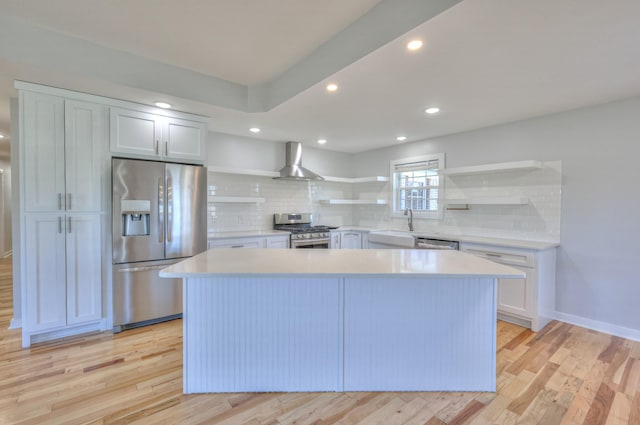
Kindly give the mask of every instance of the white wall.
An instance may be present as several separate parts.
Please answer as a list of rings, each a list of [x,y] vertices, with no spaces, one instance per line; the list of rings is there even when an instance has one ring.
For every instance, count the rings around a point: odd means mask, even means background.
[[[278,171],[285,165],[285,142],[273,142],[247,137],[243,137],[214,132],[209,132],[207,150],[207,166],[211,165],[267,171]],[[302,163],[304,167],[316,173],[324,176],[347,177],[352,177],[354,172],[352,159],[354,157],[350,154],[315,148],[303,144],[302,151]]]
[[[407,157],[430,153],[445,152],[447,167],[453,167],[507,161],[534,159],[546,161],[562,160],[562,186],[561,245],[558,252],[557,275],[557,310],[571,318],[582,318],[619,328],[630,328],[640,335],[640,315],[637,310],[640,293],[637,262],[640,257],[640,165],[640,97],[628,100],[516,122],[504,125],[367,152],[355,156],[356,173],[360,176],[388,173],[389,159]]]

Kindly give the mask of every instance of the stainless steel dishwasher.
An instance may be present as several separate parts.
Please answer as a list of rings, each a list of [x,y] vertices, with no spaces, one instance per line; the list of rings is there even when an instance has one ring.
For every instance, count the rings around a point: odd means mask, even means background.
[[[422,237],[416,237],[415,246],[418,249],[423,249],[446,250],[459,250],[459,242],[450,240],[438,239]]]

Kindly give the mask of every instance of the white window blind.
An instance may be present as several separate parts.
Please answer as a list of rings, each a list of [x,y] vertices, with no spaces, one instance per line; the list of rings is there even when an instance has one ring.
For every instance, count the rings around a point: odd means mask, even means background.
[[[418,214],[423,213],[423,217],[437,216],[441,210],[440,196],[441,192],[441,180],[439,171],[443,164],[443,154],[431,156],[391,161],[391,169],[393,180],[392,194],[393,198],[394,213],[399,214],[409,209]]]

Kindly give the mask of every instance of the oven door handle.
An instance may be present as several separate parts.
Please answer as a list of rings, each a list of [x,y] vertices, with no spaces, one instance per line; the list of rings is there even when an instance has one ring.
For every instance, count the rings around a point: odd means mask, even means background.
[[[291,247],[293,248],[312,245],[329,244],[330,240],[329,238],[324,238],[322,239],[314,239],[296,240],[292,240],[291,243]]]

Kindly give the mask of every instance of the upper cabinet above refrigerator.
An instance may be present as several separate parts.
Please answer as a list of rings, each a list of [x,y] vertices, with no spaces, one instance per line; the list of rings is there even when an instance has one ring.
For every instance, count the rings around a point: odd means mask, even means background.
[[[204,164],[206,160],[206,148],[207,126],[206,122],[192,120],[160,115],[141,111],[112,107],[110,114],[110,144],[112,153],[128,156],[169,161]]]

